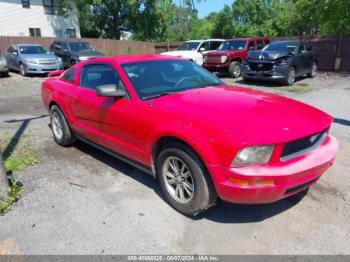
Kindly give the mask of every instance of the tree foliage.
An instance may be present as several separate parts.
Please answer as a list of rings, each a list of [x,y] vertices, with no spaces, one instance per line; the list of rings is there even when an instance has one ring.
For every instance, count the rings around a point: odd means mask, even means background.
[[[259,36],[275,37],[284,36],[295,36],[305,34],[318,34],[322,35],[350,33],[350,0],[232,0],[232,4],[223,6],[222,10],[216,13],[211,13],[204,18],[199,19],[195,6],[201,0],[76,0],[79,13],[79,18],[82,35],[86,37],[99,37],[119,39],[123,31],[131,31],[134,39],[151,41],[182,40],[201,38],[218,37],[225,38]],[[68,0],[58,0],[62,3],[68,2]],[[66,5],[62,4],[63,10]]]

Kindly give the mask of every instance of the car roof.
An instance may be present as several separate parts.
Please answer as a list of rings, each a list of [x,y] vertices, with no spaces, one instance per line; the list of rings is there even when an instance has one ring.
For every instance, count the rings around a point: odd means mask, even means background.
[[[298,40],[284,40],[280,41],[275,41],[272,43],[299,43],[302,41]]]
[[[235,38],[225,40],[227,41],[232,41],[239,40],[237,41],[242,40],[247,40],[262,39],[269,39],[266,37],[249,37],[251,38],[247,37],[249,38]]]
[[[202,39],[198,40],[189,40],[184,43],[191,42],[197,42],[212,41],[225,41],[225,39]]]
[[[95,58],[92,60],[86,60],[90,62],[94,61],[97,63],[105,62],[109,62],[113,61],[119,64],[133,63],[150,61],[163,60],[188,60],[180,57],[169,56],[163,55],[159,55],[139,54],[134,54],[132,55],[124,55],[112,56],[108,57],[108,56],[103,57]]]

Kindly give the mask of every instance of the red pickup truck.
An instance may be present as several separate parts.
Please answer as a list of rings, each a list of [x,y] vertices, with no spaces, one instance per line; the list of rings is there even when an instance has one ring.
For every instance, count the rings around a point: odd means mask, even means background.
[[[236,78],[241,75],[241,70],[240,63],[246,58],[248,51],[253,50],[259,50],[271,42],[268,38],[258,37],[260,38],[238,38],[227,40],[221,44],[219,48],[215,51],[209,52],[205,54],[203,58],[204,62],[203,67],[213,72],[229,73],[230,77]]]

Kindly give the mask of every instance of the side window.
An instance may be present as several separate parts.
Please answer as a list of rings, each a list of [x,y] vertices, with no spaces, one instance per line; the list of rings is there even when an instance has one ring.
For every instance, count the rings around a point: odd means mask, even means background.
[[[309,52],[313,51],[312,50],[312,45],[309,43],[304,44],[306,45],[306,50]]]
[[[62,41],[61,47],[62,51],[66,52],[67,50],[68,52],[68,47],[67,43],[63,42]]]
[[[254,41],[250,41],[248,46],[248,50],[255,50],[255,45]]]
[[[64,76],[63,74],[63,79],[68,82],[71,82],[72,83],[74,79],[75,71],[76,73],[76,68],[72,68],[65,72]]]
[[[112,67],[107,65],[101,64],[90,64],[92,65],[87,65],[83,67],[80,78],[80,86],[83,87],[90,89],[96,90],[97,85],[98,86],[105,85],[114,85],[119,88],[122,84],[118,75]]]
[[[204,51],[210,50],[210,47],[209,42],[205,42],[203,43],[202,43],[199,49],[199,50],[203,48],[204,48],[203,52]]]
[[[302,41],[299,45],[299,52],[306,51],[305,45]]]
[[[61,51],[62,47],[61,43],[59,42],[55,42],[54,46],[54,50]]]
[[[264,44],[262,40],[257,40],[257,49],[260,50],[264,47]]]
[[[218,48],[221,44],[223,42],[219,41],[211,41],[210,44],[210,50],[214,50],[218,49]]]

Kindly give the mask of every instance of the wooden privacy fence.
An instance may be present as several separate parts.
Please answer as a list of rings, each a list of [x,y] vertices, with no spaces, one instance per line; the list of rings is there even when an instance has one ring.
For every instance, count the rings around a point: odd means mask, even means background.
[[[326,37],[303,37],[303,39],[311,43],[315,52],[319,65],[319,69],[327,71],[335,70],[350,71],[350,36],[338,37],[340,36],[328,36]],[[105,39],[82,38],[77,40],[90,42],[91,46],[107,55],[130,54],[158,54],[162,52],[174,50],[182,44],[182,42],[163,42],[155,43],[151,42],[129,41],[125,41]],[[53,41],[57,39],[53,37],[24,37],[0,36],[0,50],[5,51],[11,44],[22,43],[34,43],[41,44],[48,48]],[[276,38],[272,40],[300,39],[300,37],[294,37],[292,38]]]
[[[107,55],[130,54],[154,54],[155,52],[154,43],[149,42],[131,41],[125,41],[105,39],[82,38],[76,40],[89,42],[92,47],[102,52]],[[0,36],[0,49],[3,53],[12,44],[20,44],[26,43],[30,44],[34,43],[36,44],[40,44],[48,48],[50,47],[51,43],[60,38],[48,37],[20,37],[4,36]]]

